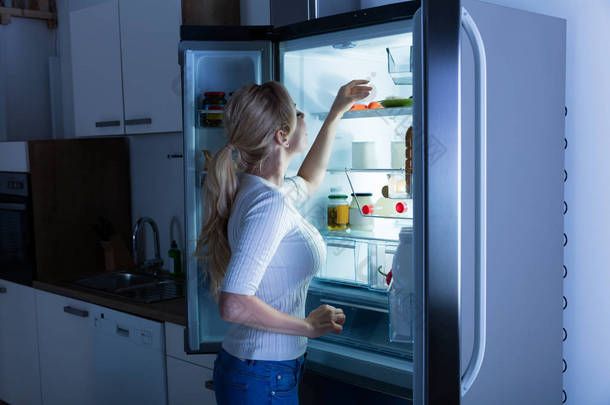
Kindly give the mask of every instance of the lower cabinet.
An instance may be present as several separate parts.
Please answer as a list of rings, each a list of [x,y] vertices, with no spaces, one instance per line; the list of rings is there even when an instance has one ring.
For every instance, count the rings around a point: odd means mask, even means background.
[[[211,405],[216,404],[215,395],[210,383],[213,378],[213,370],[184,361],[176,359],[170,356],[166,356],[167,368],[168,392],[169,405],[184,405],[188,404]]]
[[[12,405],[36,405],[41,403],[39,366],[36,318],[35,290],[29,287],[6,281],[0,279],[0,403],[4,401]]]
[[[213,379],[213,370],[216,354],[203,354],[189,355],[184,352],[184,327],[176,324],[165,322],[165,331],[166,355],[169,405],[191,404],[208,405],[215,405],[216,401],[212,383]]]
[[[95,378],[94,373],[93,324],[92,309],[94,305],[89,303],[38,290],[37,291],[38,341],[39,345],[42,397],[44,405],[95,404],[94,388]]]

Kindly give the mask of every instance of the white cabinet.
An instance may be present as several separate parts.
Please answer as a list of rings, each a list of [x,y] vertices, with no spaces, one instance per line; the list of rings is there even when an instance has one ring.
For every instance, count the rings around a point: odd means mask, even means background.
[[[78,0],[69,3],[70,56],[71,60],[75,136],[90,136],[169,132],[182,131],[181,84],[178,53],[181,18],[181,3],[177,0]]]
[[[94,376],[92,338],[92,330],[93,324],[91,314],[92,304],[42,291],[36,291],[38,327],[38,336],[42,392],[42,399],[45,404],[89,404],[94,403]]]
[[[94,374],[92,340],[92,330],[93,324],[91,314],[92,304],[42,291],[36,291],[41,381],[43,402],[50,405],[57,404],[94,404]]]
[[[181,74],[178,57],[179,29],[181,22],[180,2],[173,0],[121,0],[120,5],[120,23],[123,76],[124,108],[125,114],[125,134],[133,134],[155,132],[173,132],[182,130],[181,87]]]
[[[200,354],[190,355],[184,352],[184,326],[165,322],[165,330],[167,372],[169,405],[190,404],[195,403],[205,405],[212,405],[216,403],[212,384],[214,362],[217,354]]]
[[[121,72],[121,53],[119,29],[119,13],[118,0],[108,0],[98,4],[74,11],[70,13],[70,41],[72,60],[72,70],[75,128],[76,136],[92,136],[122,134],[124,130],[123,115],[123,102]]]
[[[0,402],[4,401],[13,405],[28,404],[34,405],[41,404],[36,315],[35,291],[31,288],[0,279]]]
[[[168,390],[168,395],[169,405],[185,405],[189,404],[212,405],[216,404],[215,395],[211,387],[207,387],[213,379],[213,370],[167,356]]]

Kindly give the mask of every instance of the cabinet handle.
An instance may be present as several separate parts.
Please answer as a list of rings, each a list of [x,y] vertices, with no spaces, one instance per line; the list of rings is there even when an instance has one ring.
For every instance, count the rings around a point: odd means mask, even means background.
[[[0,294],[8,293],[7,292],[7,291],[6,287],[2,286],[0,286]]]
[[[204,385],[206,386],[204,387],[210,390],[214,391],[214,384],[213,380],[207,380]]]
[[[82,310],[68,306],[66,306],[63,308],[64,312],[77,316],[85,318],[89,315],[88,311],[84,310]]]
[[[96,122],[95,125],[97,127],[109,127],[120,126],[121,124],[119,120],[114,120],[116,121],[104,121]]]
[[[0,209],[3,210],[19,211],[24,212],[27,208],[25,204],[17,203],[0,203]]]
[[[116,333],[121,336],[125,337],[129,337],[130,333],[128,329],[120,328],[122,327],[117,326],[116,329]]]
[[[133,119],[125,120],[125,125],[141,125],[150,124],[152,123],[152,119],[150,118],[141,118],[139,119]]]

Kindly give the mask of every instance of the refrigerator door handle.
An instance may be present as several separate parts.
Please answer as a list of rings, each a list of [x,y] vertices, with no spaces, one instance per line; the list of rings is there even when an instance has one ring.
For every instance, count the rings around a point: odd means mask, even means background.
[[[480,33],[474,21],[466,9],[462,7],[461,18],[462,26],[466,32],[473,48],[475,64],[475,115],[476,179],[475,183],[476,191],[476,201],[475,232],[476,236],[475,273],[475,337],[472,354],[468,365],[461,382],[462,397],[467,393],[478,376],[484,357],[486,341],[486,299],[487,211],[487,189],[486,185],[487,175],[486,147],[487,141],[487,103],[486,56],[484,44]]]

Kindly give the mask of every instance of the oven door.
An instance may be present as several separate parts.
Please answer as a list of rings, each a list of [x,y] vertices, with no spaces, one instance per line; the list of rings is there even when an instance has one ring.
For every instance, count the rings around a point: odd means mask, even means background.
[[[35,271],[34,237],[33,233],[31,204],[28,197],[2,194],[0,194],[0,279],[4,279],[31,286]]]

